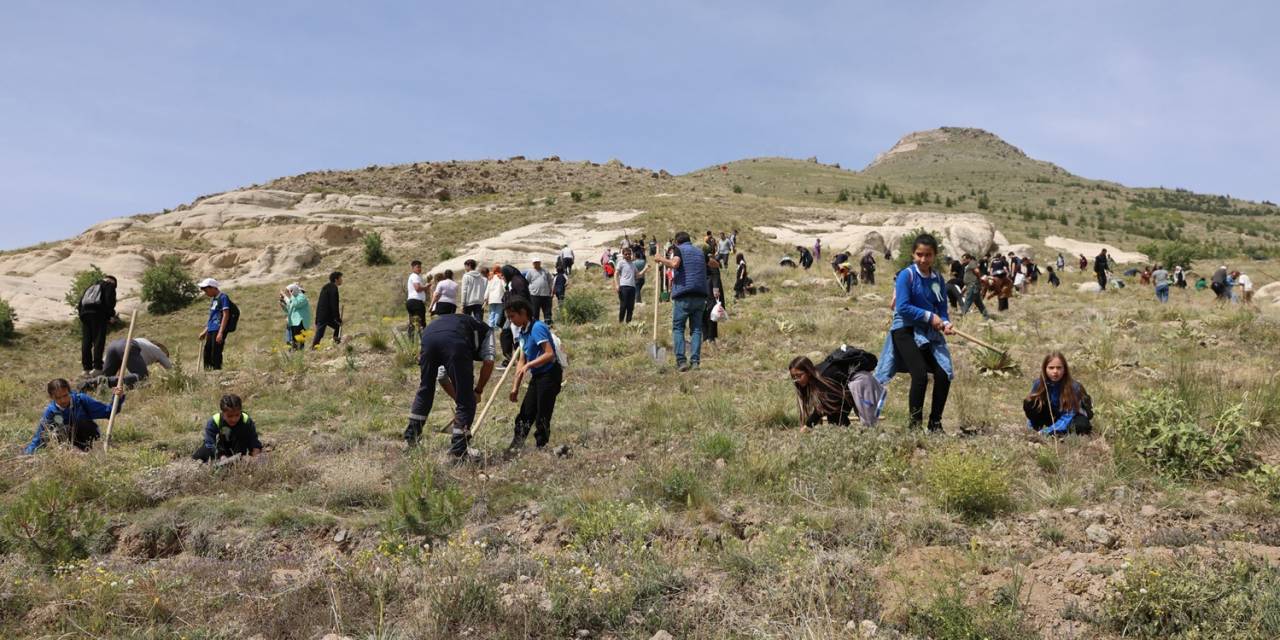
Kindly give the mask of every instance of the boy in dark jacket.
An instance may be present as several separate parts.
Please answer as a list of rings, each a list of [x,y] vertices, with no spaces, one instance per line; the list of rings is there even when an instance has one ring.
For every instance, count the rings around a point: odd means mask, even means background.
[[[207,462],[236,455],[255,456],[261,453],[262,447],[254,422],[248,414],[242,411],[242,400],[238,395],[229,394],[222,397],[220,403],[220,412],[212,416],[205,425],[202,445],[193,453],[193,458],[202,462]]]
[[[343,273],[336,271],[330,274],[328,283],[322,287],[317,302],[315,314],[315,332],[312,344],[313,349],[317,348],[323,338],[328,327],[333,329],[333,340],[335,344],[341,344],[341,326],[343,322],[341,315],[341,308],[338,288],[342,285]]]
[[[59,378],[48,382],[47,392],[51,400],[41,417],[31,441],[23,450],[23,454],[33,454],[53,438],[68,440],[78,449],[87,451],[100,435],[99,429],[94,420],[109,418],[111,411],[111,405],[97,400],[85,394],[71,391],[68,380]],[[119,397],[122,407],[125,396],[122,387],[116,387],[112,392]]]
[[[82,350],[81,358],[85,376],[99,375],[103,369],[103,356],[109,323],[116,314],[116,292],[117,282],[114,276],[106,275],[98,282],[89,286],[82,294],[77,306],[77,312],[81,325]]]

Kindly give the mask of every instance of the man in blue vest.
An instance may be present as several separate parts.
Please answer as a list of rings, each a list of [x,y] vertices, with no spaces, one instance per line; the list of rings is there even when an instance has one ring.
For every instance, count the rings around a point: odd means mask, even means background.
[[[682,231],[675,235],[675,250],[670,258],[655,255],[654,260],[674,270],[671,296],[673,304],[673,341],[678,371],[684,371],[699,368],[703,329],[703,318],[707,307],[709,292],[707,280],[707,269],[709,265],[719,266],[715,259],[708,256],[700,249],[692,245],[690,236]],[[691,354],[686,362],[684,338],[686,320],[689,326],[691,337]]]

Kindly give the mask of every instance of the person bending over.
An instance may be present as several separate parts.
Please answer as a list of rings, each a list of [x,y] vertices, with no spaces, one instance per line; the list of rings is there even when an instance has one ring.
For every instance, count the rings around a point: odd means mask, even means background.
[[[220,412],[212,416],[205,425],[202,444],[193,454],[193,459],[203,462],[208,462],[237,455],[246,456],[258,456],[262,451],[262,446],[253,420],[249,414],[243,411],[241,398],[234,394],[223,395],[220,401]]]
[[[450,428],[452,438],[449,453],[455,458],[461,458],[467,452],[477,405],[493,371],[495,358],[494,329],[466,314],[453,314],[440,317],[430,324],[422,334],[420,358],[420,382],[411,407],[408,425],[403,436],[411,447],[418,443],[424,425],[433,405],[436,382],[441,382],[447,394],[455,400],[454,416]],[[478,380],[475,379],[474,365],[477,361],[482,362]]]
[[[90,449],[93,441],[100,437],[100,432],[95,420],[109,418],[111,411],[111,405],[97,400],[85,394],[71,391],[70,382],[60,377],[47,383],[47,391],[50,401],[42,415],[31,441],[23,450],[23,454],[32,455],[52,439],[69,442],[79,450],[86,451]],[[123,387],[118,386],[113,389],[113,394],[119,396],[122,407],[125,397]]]

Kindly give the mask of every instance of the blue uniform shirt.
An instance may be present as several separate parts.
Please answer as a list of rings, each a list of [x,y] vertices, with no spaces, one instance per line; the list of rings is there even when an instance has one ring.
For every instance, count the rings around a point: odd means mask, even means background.
[[[526,362],[531,362],[540,356],[543,349],[542,345],[551,342],[554,351],[554,344],[550,330],[544,322],[534,320],[521,331],[520,336],[521,344]],[[554,359],[540,366],[530,369],[533,374],[539,374],[550,371],[558,362]]]
[[[206,325],[206,329],[210,333],[216,334],[221,326],[222,316],[223,311],[230,309],[230,302],[229,297],[224,293],[220,292],[212,301],[209,318]]]
[[[78,422],[109,418],[112,405],[97,400],[85,394],[77,392],[70,392],[71,403],[65,410],[58,406],[55,401],[50,401],[42,416],[31,441],[22,451],[26,454],[33,454],[46,443],[45,426],[74,425]],[[119,407],[123,407],[125,397],[121,396]]]

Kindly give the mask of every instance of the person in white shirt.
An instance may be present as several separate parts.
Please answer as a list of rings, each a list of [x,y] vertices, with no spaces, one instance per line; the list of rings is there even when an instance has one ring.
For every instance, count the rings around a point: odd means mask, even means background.
[[[422,270],[422,263],[415,259],[411,264],[411,272],[407,280],[407,288],[406,307],[409,317],[410,326],[420,330],[426,326],[426,296],[427,286],[421,274]]]
[[[542,268],[542,262],[540,258],[534,258],[532,262],[532,268],[523,274],[528,284],[531,301],[534,312],[533,320],[541,320],[548,325],[552,325],[552,276]]]
[[[506,283],[501,274],[501,264],[495,262],[489,273],[485,294],[485,298],[488,308],[488,323],[490,327],[498,328],[504,324],[503,305],[503,300],[506,290]]]
[[[566,244],[562,249],[560,253],[560,263],[566,274],[571,274],[575,258],[574,250],[570,246]]]
[[[1253,293],[1253,283],[1247,274],[1242,274],[1238,271],[1234,271],[1233,277],[1237,285],[1241,287],[1243,294],[1242,298],[1245,304],[1251,304]]]
[[[459,288],[457,283],[453,280],[453,271],[446,269],[440,276],[434,287],[430,307],[432,316],[443,315],[450,315],[457,312],[457,305]]]

